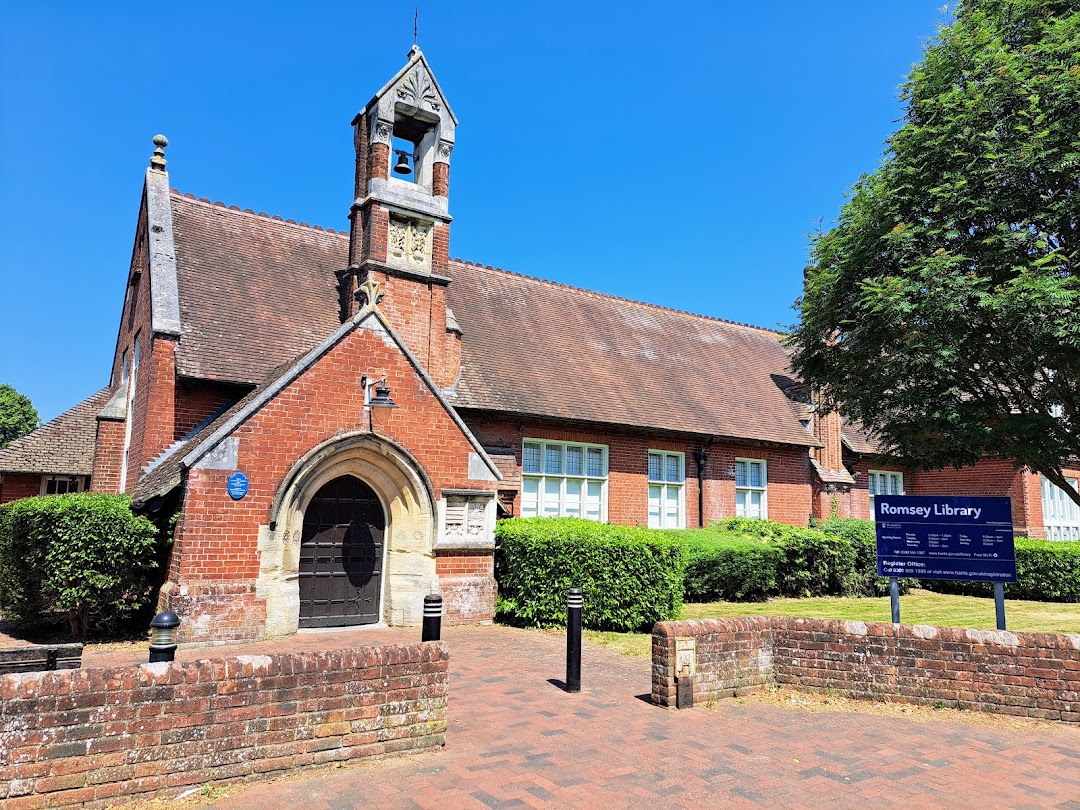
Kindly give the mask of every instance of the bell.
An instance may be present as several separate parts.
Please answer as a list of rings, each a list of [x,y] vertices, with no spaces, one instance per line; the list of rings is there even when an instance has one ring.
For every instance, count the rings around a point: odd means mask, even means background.
[[[399,157],[398,161],[394,167],[393,171],[398,174],[403,175],[411,174],[412,170],[410,167],[407,155],[403,150],[398,152]]]

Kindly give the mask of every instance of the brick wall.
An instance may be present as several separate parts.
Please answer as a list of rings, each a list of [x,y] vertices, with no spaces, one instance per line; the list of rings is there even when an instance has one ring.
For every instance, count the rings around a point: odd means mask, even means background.
[[[685,490],[686,526],[692,528],[699,526],[697,466],[694,455],[702,445],[699,441],[600,426],[588,427],[531,419],[516,419],[478,411],[462,411],[462,417],[483,445],[513,448],[519,476],[523,438],[581,442],[607,445],[609,456],[608,496],[608,518],[611,523],[627,525],[646,525],[648,520],[647,454],[649,450],[666,450],[685,453]],[[735,515],[735,458],[766,459],[768,518],[801,527],[807,524],[812,505],[810,470],[806,451],[796,448],[771,447],[734,443],[713,443],[707,450],[704,486],[705,526],[711,521]],[[521,501],[519,492],[513,496],[514,514],[520,514]]]
[[[915,478],[914,488],[907,484],[907,475],[905,479],[907,494],[928,495],[963,495],[1009,497],[1012,503],[1013,524],[1017,533],[1034,537],[1046,537],[1042,522],[1041,496],[1038,475],[1015,469],[1009,460],[985,459],[973,467],[928,471],[920,471]]]
[[[90,487],[94,491],[108,493],[118,493],[120,489],[120,479],[125,431],[125,422],[113,420],[97,419],[96,430],[95,449]]]
[[[249,492],[241,501],[229,498],[226,483],[233,471],[196,469],[189,472],[182,519],[172,553],[165,592],[170,610],[198,619],[185,625],[185,640],[201,640],[212,635],[216,640],[256,638],[261,634],[265,617],[264,603],[255,596],[254,584],[260,569],[259,527],[268,524],[273,501],[294,463],[317,445],[340,434],[368,430],[368,417],[363,408],[362,374],[386,375],[398,407],[388,417],[376,416],[376,432],[408,450],[429,476],[438,499],[443,488],[482,489],[490,484],[469,479],[470,444],[402,354],[380,333],[358,328],[233,432],[239,441],[238,466],[249,478]],[[485,618],[490,618],[490,603]]]
[[[42,476],[37,474],[26,474],[4,473],[0,482],[0,504],[6,503],[23,498],[38,496],[41,490],[41,482]]]
[[[694,684],[695,704],[773,682],[809,689],[826,689],[852,697],[954,707],[1029,717],[1080,722],[1080,637],[1044,634],[774,617],[658,623],[653,634],[653,701],[660,705],[675,705],[675,637],[694,637],[697,642],[697,671]]]
[[[212,415],[220,412],[238,401],[250,390],[250,386],[241,386],[224,384],[201,380],[177,380],[174,404],[173,437],[174,441],[184,437],[194,428]]]
[[[189,785],[251,778],[325,763],[420,750],[444,745],[449,656],[445,643],[433,642],[141,665],[133,667],[16,674],[0,676],[0,803],[7,810],[79,805],[106,806],[135,795],[157,791],[174,793]]]

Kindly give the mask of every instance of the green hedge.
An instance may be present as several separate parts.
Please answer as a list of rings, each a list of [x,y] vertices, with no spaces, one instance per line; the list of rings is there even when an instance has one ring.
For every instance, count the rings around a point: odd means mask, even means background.
[[[735,518],[717,522],[707,529],[669,532],[686,543],[689,551],[684,593],[689,601],[739,601],[762,600],[776,596],[801,597],[830,595],[871,596],[888,592],[888,580],[876,577],[876,556],[872,523],[868,536],[863,521],[831,521],[818,529],[794,527],[769,521]],[[905,589],[917,581],[905,580],[901,584]]]
[[[833,518],[820,525],[821,531],[841,537],[851,544],[855,552],[854,591],[860,595],[877,596],[889,594],[889,578],[877,576],[877,556],[876,535],[874,522],[869,520]],[[912,587],[919,587],[920,583],[918,579],[904,578],[899,581],[901,593],[905,593]]]
[[[24,628],[66,617],[74,634],[85,638],[90,630],[106,630],[146,606],[154,593],[152,573],[157,566],[156,549],[157,528],[146,518],[133,515],[127,496],[86,493],[23,499],[0,507],[0,606],[7,621]]]
[[[1080,602],[1080,542],[1063,542],[1017,537],[1015,543],[1018,582],[1004,585],[1008,598],[1038,601],[1063,602]],[[822,530],[846,537],[858,548],[860,556],[859,568],[876,571],[876,539],[873,521],[849,519],[844,520],[834,519],[822,525]],[[992,597],[993,583],[968,581],[901,579],[902,585],[915,587],[920,586],[934,592]],[[872,576],[876,593],[888,593],[888,579]]]
[[[1017,575],[1018,582],[1004,585],[1006,598],[1053,602],[1080,602],[1080,542],[1066,542],[1016,537],[1015,544]],[[993,592],[993,584],[986,582],[935,580],[922,580],[922,586],[934,592],[991,597]]]
[[[579,519],[519,518],[500,521],[496,528],[495,574],[500,588],[495,612],[499,620],[518,625],[543,627],[565,625],[567,589],[580,586],[584,599],[583,620],[586,628],[627,631],[648,629],[656,622],[677,618],[682,604],[685,549],[681,542],[663,533],[640,528],[607,525]]]

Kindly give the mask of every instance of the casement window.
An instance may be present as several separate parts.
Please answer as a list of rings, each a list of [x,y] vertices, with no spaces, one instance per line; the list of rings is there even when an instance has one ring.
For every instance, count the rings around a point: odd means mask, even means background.
[[[767,477],[765,460],[757,459],[737,458],[735,462],[736,504],[736,516],[741,517],[767,519]]]
[[[82,492],[85,487],[85,478],[80,476],[42,476],[40,495],[51,495],[75,493]]]
[[[685,528],[684,488],[685,474],[685,458],[684,453],[660,451],[649,451],[647,463],[648,471],[648,527],[653,528]]]
[[[1047,539],[1059,541],[1069,540],[1080,541],[1080,509],[1067,493],[1044,477],[1040,475],[1044,527],[1047,533]],[[1067,483],[1074,489],[1078,489],[1078,478],[1066,478]]]
[[[603,445],[525,439],[523,443],[522,464],[522,516],[575,517],[604,522],[607,518],[607,482],[608,448]]]
[[[899,472],[869,470],[868,475],[868,480],[870,512],[873,517],[874,511],[874,501],[875,495],[904,495],[903,473]]]

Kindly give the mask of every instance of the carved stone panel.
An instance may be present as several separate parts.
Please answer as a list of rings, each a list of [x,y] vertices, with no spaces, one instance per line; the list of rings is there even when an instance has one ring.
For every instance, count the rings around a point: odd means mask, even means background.
[[[419,272],[430,272],[432,257],[432,224],[391,216],[389,226],[387,262],[392,266]]]

